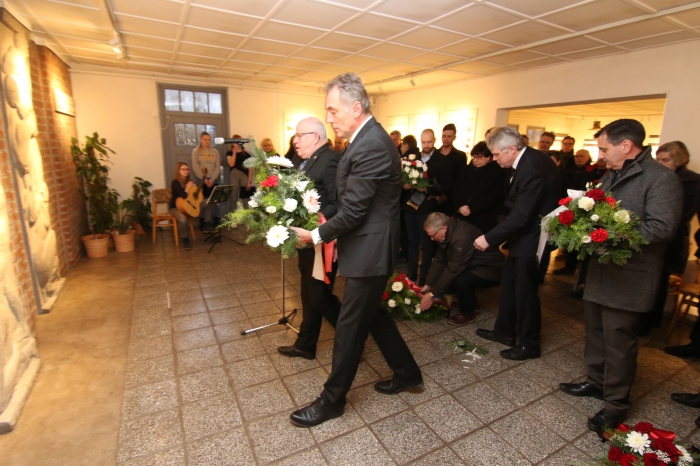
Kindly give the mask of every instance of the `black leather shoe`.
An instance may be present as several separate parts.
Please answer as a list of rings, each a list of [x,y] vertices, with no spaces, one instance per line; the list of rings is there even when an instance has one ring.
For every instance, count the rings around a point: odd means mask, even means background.
[[[505,359],[516,360],[520,361],[530,359],[539,358],[541,354],[540,348],[529,348],[519,345],[512,348],[500,351],[500,356]]]
[[[478,328],[475,333],[479,336],[485,339],[501,343],[507,346],[515,346],[515,339],[499,335],[495,331],[486,329]]]
[[[700,358],[700,347],[690,344],[687,345],[677,346],[670,346],[664,348],[664,352],[671,355],[682,358]]]
[[[615,429],[625,420],[625,416],[621,415],[615,414],[605,409],[601,409],[594,417],[588,419],[587,426],[589,429],[599,434],[603,432],[606,428]]]
[[[700,394],[688,393],[672,393],[671,396],[672,400],[678,403],[691,407],[696,408],[700,408]]]
[[[569,395],[579,397],[590,397],[598,399],[603,401],[604,395],[603,390],[590,383],[586,382],[580,383],[559,383],[560,390],[564,392]]]
[[[297,349],[295,346],[281,346],[277,348],[279,353],[285,356],[290,357],[301,357],[310,360],[315,359],[315,355],[309,352]]]
[[[404,390],[413,391],[423,389],[423,381],[421,380],[417,382],[409,382],[397,377],[393,377],[392,379],[378,382],[374,385],[375,390],[380,393],[390,395],[396,394]]]
[[[341,416],[344,411],[344,405],[339,406],[330,404],[321,397],[318,397],[314,402],[304,408],[293,412],[290,416],[291,423],[301,427],[310,427],[318,425],[328,420]]]

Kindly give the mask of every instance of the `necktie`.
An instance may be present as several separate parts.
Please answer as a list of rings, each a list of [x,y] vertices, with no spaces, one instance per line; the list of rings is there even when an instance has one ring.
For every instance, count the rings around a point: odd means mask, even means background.
[[[509,183],[512,183],[512,181],[514,177],[516,170],[515,168],[511,168],[510,173],[510,179]]]
[[[309,159],[307,159],[303,161],[298,168],[298,171],[303,171],[304,168],[308,160]]]

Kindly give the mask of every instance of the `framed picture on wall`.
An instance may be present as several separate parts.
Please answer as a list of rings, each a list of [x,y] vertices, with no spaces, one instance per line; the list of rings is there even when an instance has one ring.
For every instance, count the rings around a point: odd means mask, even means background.
[[[528,125],[527,128],[527,133],[526,133],[531,144],[534,143],[538,143],[542,134],[545,132],[545,127],[533,126]]]

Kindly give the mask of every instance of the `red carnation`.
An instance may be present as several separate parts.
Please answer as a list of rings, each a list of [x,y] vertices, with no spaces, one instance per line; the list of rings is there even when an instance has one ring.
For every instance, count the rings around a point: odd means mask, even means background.
[[[603,228],[599,228],[591,233],[590,236],[592,241],[594,242],[601,243],[605,241],[608,237],[608,232],[604,229]]]
[[[665,466],[665,463],[660,460],[656,454],[657,453],[645,453],[644,455],[643,453],[643,458],[644,466]]]
[[[615,199],[612,197],[606,197],[606,203],[612,207],[616,207],[617,204]]]
[[[637,460],[638,458],[634,455],[629,453],[625,453],[619,460],[621,466],[636,466],[638,465]]]
[[[412,166],[416,166],[417,165],[416,161],[412,161],[411,164]]]
[[[382,296],[383,301],[384,300],[388,300],[389,299],[389,295],[388,292],[385,291]]]
[[[275,175],[269,175],[267,179],[260,183],[261,188],[262,187],[277,187],[279,178]]]
[[[606,199],[605,193],[602,190],[598,189],[592,189],[592,190],[587,191],[586,196],[594,200],[595,201],[602,201]]]
[[[560,223],[566,226],[570,226],[573,223],[574,219],[574,212],[570,210],[565,210],[558,215],[558,219]]]
[[[423,178],[427,178],[426,179],[428,178],[428,173],[426,172],[423,173]]]
[[[568,204],[568,203],[572,201],[572,198],[570,197],[566,197],[564,198],[559,200],[558,203],[560,206],[564,206]]]
[[[678,449],[673,442],[663,437],[660,437],[653,440],[652,446],[656,449],[661,451],[667,454],[675,462],[677,458],[681,453]]]
[[[611,446],[609,451],[608,454],[608,459],[613,462],[616,462],[620,460],[620,459],[624,454],[623,450],[615,446]]]
[[[618,430],[623,433],[627,433],[630,431],[629,426],[628,426],[625,424],[620,424],[617,429]]]
[[[643,434],[647,434],[651,432],[653,429],[653,424],[652,424],[648,422],[645,422],[641,421],[643,422],[638,422],[632,429],[636,431]]]

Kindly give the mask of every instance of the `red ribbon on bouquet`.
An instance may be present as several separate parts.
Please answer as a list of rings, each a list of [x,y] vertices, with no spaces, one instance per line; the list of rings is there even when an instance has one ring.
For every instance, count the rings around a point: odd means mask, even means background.
[[[335,256],[336,241],[335,238],[332,242],[316,245],[316,255],[314,260],[314,264],[312,276],[317,279],[322,280],[327,284],[330,284],[330,280],[326,274],[331,272],[333,267],[333,262],[337,259]],[[319,213],[319,224],[322,225],[327,221],[323,214]]]
[[[420,291],[421,287],[417,285],[404,274],[398,274],[394,281],[398,281],[403,282],[406,288],[414,292],[418,297],[422,299],[424,295]],[[445,301],[439,299],[435,299],[435,302],[442,305],[448,305]]]

